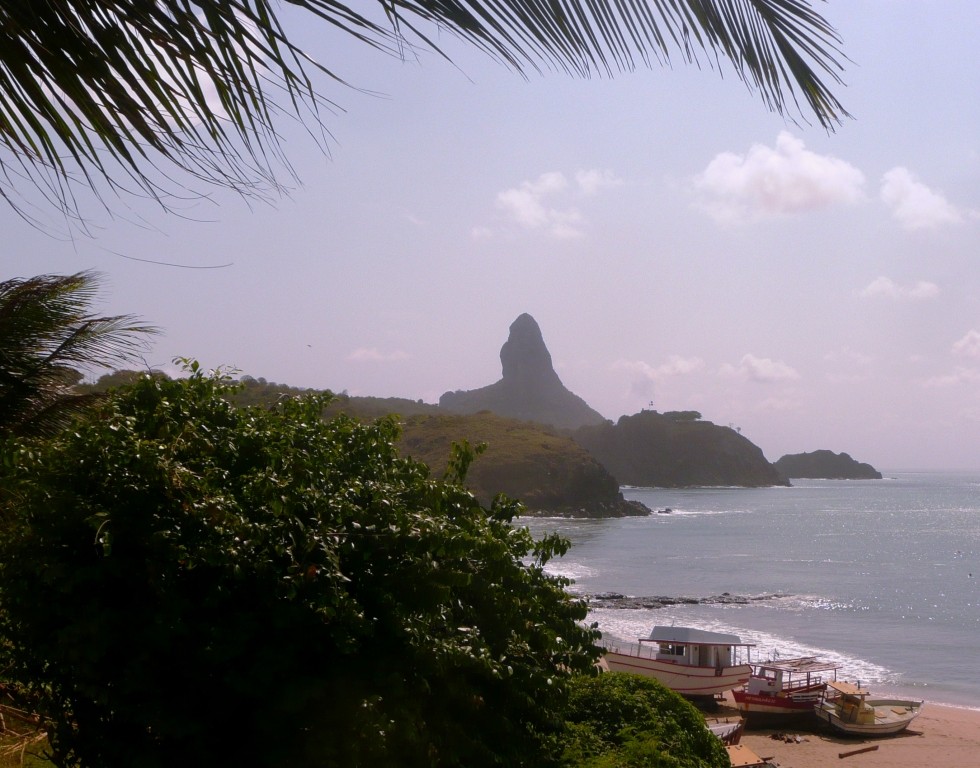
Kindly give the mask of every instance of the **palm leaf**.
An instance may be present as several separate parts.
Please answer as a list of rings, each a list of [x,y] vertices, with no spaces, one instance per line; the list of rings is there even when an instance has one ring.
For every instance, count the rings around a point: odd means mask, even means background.
[[[326,102],[314,84],[310,71],[344,82],[330,66],[315,62],[288,37],[271,0],[2,0],[0,10],[0,196],[15,202],[24,174],[51,199],[72,210],[71,186],[79,181],[98,190],[101,181],[118,193],[133,192],[164,200],[163,186],[175,169],[207,184],[225,185],[249,195],[280,189],[276,171],[284,163],[274,123],[281,113],[317,121]],[[378,0],[377,20],[335,0],[285,0],[328,26],[365,44],[397,55],[405,46],[422,45],[442,53],[432,33],[449,31],[518,71],[555,69],[579,76],[607,75],[679,56],[683,61],[720,67],[723,59],[777,113],[810,111],[820,124],[830,129],[848,114],[826,84],[841,84],[839,37],[805,0]],[[219,109],[206,97],[210,87],[218,94]]]
[[[77,370],[108,367],[137,358],[144,345],[143,337],[156,331],[127,315],[104,317],[94,316],[87,311],[98,290],[98,276],[89,271],[68,276],[46,275],[0,282],[0,434],[48,434],[64,426],[72,416],[91,404],[93,396],[77,394],[72,388],[79,375]]]

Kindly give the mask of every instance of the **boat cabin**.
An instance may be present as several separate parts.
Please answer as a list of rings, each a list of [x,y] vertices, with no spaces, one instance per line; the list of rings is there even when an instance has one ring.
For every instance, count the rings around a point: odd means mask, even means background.
[[[836,708],[838,717],[842,722],[866,725],[874,725],[876,721],[876,714],[875,707],[865,701],[870,692],[852,683],[844,681],[827,683],[827,697],[832,700]]]
[[[740,662],[736,659],[736,649],[754,647],[754,644],[742,643],[739,636],[685,627],[655,626],[648,638],[639,638],[639,644],[649,643],[657,645],[655,659],[687,666],[722,668],[730,667]]]
[[[821,689],[827,684],[825,673],[833,673],[831,679],[836,681],[836,672],[840,667],[838,663],[821,661],[814,657],[803,657],[798,658],[772,661],[756,665],[752,676],[745,687],[746,693],[758,695],[790,695],[796,692]]]

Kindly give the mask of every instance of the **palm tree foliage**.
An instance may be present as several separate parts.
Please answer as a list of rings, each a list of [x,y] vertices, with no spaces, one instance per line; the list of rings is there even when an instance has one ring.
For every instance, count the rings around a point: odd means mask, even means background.
[[[341,79],[334,66],[315,62],[287,34],[281,0],[0,0],[0,181],[0,193],[18,210],[22,182],[34,183],[50,201],[73,215],[75,185],[150,196],[163,203],[167,187],[185,185],[187,177],[261,196],[278,187],[274,170],[284,166],[274,121],[283,114],[322,126],[318,111],[326,104],[309,73]],[[840,84],[839,37],[807,0],[380,0],[355,7],[330,0],[284,0],[287,7],[311,14],[326,27],[396,56],[417,45],[442,53],[432,34],[449,31],[520,72],[552,68],[579,76],[606,75],[678,56],[695,64],[704,56],[713,67],[727,59],[743,81],[758,92],[768,107],[781,113],[804,102],[823,126],[830,128],[848,114],[821,78]]]
[[[74,393],[73,386],[80,378],[77,368],[107,367],[136,357],[143,344],[141,337],[154,332],[154,328],[138,323],[131,315],[99,317],[87,312],[98,290],[98,276],[89,271],[68,276],[46,275],[0,282],[0,434],[50,434],[62,427],[77,413],[91,404],[99,395]]]

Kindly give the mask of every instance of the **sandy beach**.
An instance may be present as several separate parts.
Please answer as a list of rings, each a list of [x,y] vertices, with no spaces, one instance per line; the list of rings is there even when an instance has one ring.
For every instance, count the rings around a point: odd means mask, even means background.
[[[781,768],[823,768],[835,764],[852,768],[918,768],[928,766],[941,766],[945,768],[976,768],[980,763],[980,711],[932,704],[926,701],[920,715],[906,732],[895,736],[879,738],[845,738],[818,730],[774,729],[747,729],[740,741],[759,756],[767,758]],[[717,716],[738,715],[733,706],[721,708]],[[878,747],[869,751],[857,752],[868,747]],[[856,753],[842,757],[841,753]]]

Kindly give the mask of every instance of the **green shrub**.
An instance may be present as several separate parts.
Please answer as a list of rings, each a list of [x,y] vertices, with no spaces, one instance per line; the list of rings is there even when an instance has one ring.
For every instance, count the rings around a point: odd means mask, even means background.
[[[703,716],[692,704],[653,679],[625,673],[606,673],[596,677],[577,677],[570,687],[567,717],[567,732],[563,757],[564,765],[577,768],[705,768],[726,768],[731,764],[721,742],[707,730]]]

